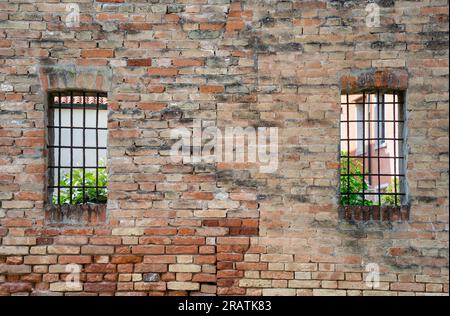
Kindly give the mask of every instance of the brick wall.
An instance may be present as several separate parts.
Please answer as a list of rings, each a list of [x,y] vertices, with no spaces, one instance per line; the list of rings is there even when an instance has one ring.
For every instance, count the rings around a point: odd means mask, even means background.
[[[448,1],[376,1],[381,7],[381,25],[372,29],[365,24],[367,1],[179,0],[79,0],[80,26],[66,27],[66,1],[39,1],[0,0],[0,282],[0,295],[188,295],[415,295],[448,293]],[[339,218],[338,194],[340,93],[370,87],[407,89],[408,165],[407,178],[411,204],[409,218],[367,222],[348,222]],[[109,198],[107,207],[82,214],[72,221],[70,212],[57,214],[46,206],[46,93],[66,89],[84,89],[108,92],[109,107]],[[170,128],[191,127],[193,119],[201,119],[210,126],[271,126],[279,128],[279,168],[274,174],[262,174],[254,164],[173,164],[170,158]],[[380,266],[380,286],[372,290],[365,282],[370,262]],[[80,288],[66,288],[69,263],[80,266]]]

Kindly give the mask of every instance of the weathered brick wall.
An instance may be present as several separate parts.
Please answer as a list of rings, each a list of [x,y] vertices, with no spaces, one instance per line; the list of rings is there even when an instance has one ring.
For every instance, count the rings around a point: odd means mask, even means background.
[[[2,0],[0,10],[0,295],[158,295],[169,294],[324,295],[407,295],[448,292],[448,0],[376,1],[381,7],[381,27],[369,28],[365,22],[367,1],[183,0],[77,0],[81,13],[80,28],[65,27],[65,1],[42,1]],[[409,148],[407,177],[411,203],[409,219],[354,224],[339,219],[338,193],[340,93],[370,86],[384,88],[406,88],[408,143]],[[66,89],[87,89],[107,92],[109,101],[109,199],[107,207],[95,213],[57,215],[46,209],[46,93]],[[170,128],[191,127],[194,118],[210,126],[273,126],[279,128],[279,169],[273,174],[260,173],[255,164],[173,164],[170,158]],[[81,288],[68,290],[65,285],[68,263],[81,265]],[[372,290],[365,285],[367,263],[377,263],[381,269],[380,287]]]

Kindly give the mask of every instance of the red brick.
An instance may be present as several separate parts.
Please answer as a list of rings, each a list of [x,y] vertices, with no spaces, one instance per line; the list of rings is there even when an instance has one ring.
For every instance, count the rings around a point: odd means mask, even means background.
[[[175,23],[179,21],[180,19],[180,17],[176,14],[167,14],[164,16],[164,20],[168,23]]]
[[[198,253],[198,246],[167,246],[166,249],[166,253],[169,254],[194,254]]]
[[[45,145],[45,139],[41,137],[40,138],[30,137],[26,137],[19,139],[15,140],[15,145],[21,147],[41,147]]]
[[[138,107],[144,110],[160,111],[161,110],[167,107],[167,103],[161,102],[140,102],[138,105]]]
[[[232,253],[218,253],[217,256],[217,260],[220,261],[240,261],[243,259],[243,255],[242,254]]]
[[[252,193],[231,193],[230,195],[230,199],[240,201],[249,201],[256,200],[256,194]]]
[[[90,256],[72,256],[62,255],[58,257],[58,263],[63,264],[84,264],[91,263],[92,261],[92,257]]]
[[[119,24],[119,29],[121,30],[134,31],[149,30],[153,29],[153,24],[149,23],[139,22],[134,22],[132,23],[123,23]]]
[[[25,256],[24,259],[24,263],[27,264],[55,264],[57,261],[57,256],[55,255],[32,255],[30,256]]]
[[[120,245],[121,243],[121,238],[119,237],[100,236],[99,236],[95,237],[91,237],[90,239],[90,243],[94,245]]]
[[[219,226],[224,227],[239,227],[239,229],[242,225],[242,220],[238,218],[229,218],[225,219],[220,219],[219,222]]]
[[[170,77],[175,76],[178,74],[178,70],[175,68],[149,68],[148,73],[149,75],[153,76]]]
[[[248,245],[250,241],[249,238],[245,237],[220,237],[219,236],[217,244],[228,245]]]
[[[148,87],[148,92],[153,93],[163,93],[165,91],[165,87],[161,85],[152,85]]]
[[[200,59],[181,58],[178,58],[173,60],[173,65],[176,67],[185,67],[202,66],[204,65],[204,61]]]
[[[97,264],[92,264],[86,265],[85,270],[85,272],[90,273],[112,273],[116,272],[116,265],[112,264],[103,264],[95,263]]]
[[[195,229],[186,227],[183,227],[178,229],[177,234],[179,236],[191,236],[195,234]]]
[[[215,246],[200,246],[199,249],[199,253],[202,254],[211,254],[215,253]]]
[[[84,283],[83,287],[84,291],[91,292],[114,292],[116,289],[116,283],[108,282],[102,282],[100,283]],[[116,1],[118,0],[114,0]]]
[[[117,272],[122,273],[132,273],[134,270],[133,264],[120,264],[118,265],[117,266]]]
[[[147,58],[143,59],[128,59],[127,62],[127,66],[131,67],[142,66],[150,66],[152,65],[152,61],[151,58]]]
[[[289,280],[294,278],[294,273],[292,272],[273,271],[272,271],[261,271],[261,278],[264,279],[273,279],[278,280],[282,279]]]
[[[216,262],[216,256],[214,255],[202,255],[204,256],[199,256],[194,259],[194,262],[197,264],[215,264]]]
[[[118,13],[101,13],[97,14],[97,20],[102,21],[127,21],[128,19],[127,15]],[[120,24],[119,27],[121,26]]]
[[[161,272],[166,272],[168,271],[168,267],[167,264],[156,264],[138,263],[140,264],[136,264],[135,267],[134,272],[138,273],[141,272],[156,272],[154,273]]]
[[[229,270],[221,270],[217,272],[217,278],[238,278],[243,277],[244,274],[243,271]]]
[[[114,264],[136,263],[138,263],[142,262],[142,258],[141,256],[123,255],[118,256],[116,255],[111,257],[111,262]]]
[[[392,283],[390,287],[391,290],[396,291],[419,292],[421,292],[425,291],[425,284],[415,283]]]
[[[218,227],[219,225],[219,221],[217,220],[203,220],[202,223],[203,226],[212,227]],[[224,225],[222,226],[227,226],[225,225]]]
[[[32,291],[32,284],[30,283],[23,283],[15,282],[13,283],[8,283],[0,284],[0,294],[2,291],[2,289],[9,293],[30,292]]]
[[[420,9],[420,12],[423,14],[441,14],[448,15],[448,7],[424,7]]]
[[[81,53],[81,57],[84,58],[110,58],[114,56],[114,51],[110,49],[88,49],[86,50],[82,50]]]
[[[205,238],[203,237],[177,237],[172,240],[173,245],[174,244],[185,245],[201,245],[205,244]]]
[[[38,200],[42,200],[46,197],[45,196],[43,193],[27,192],[19,192],[15,194],[15,197],[19,200],[28,200],[33,201]]]
[[[223,93],[225,90],[226,89],[222,86],[207,85],[204,85],[200,86],[200,92],[203,93],[208,93],[206,94],[212,93],[210,94],[219,93]]]
[[[141,132],[142,131],[132,129],[130,130],[113,130],[109,132],[111,138],[137,138],[140,136]]]
[[[168,237],[143,237],[139,238],[139,244],[146,245],[166,245],[171,243],[171,239]]]
[[[165,236],[175,235],[177,233],[177,229],[168,227],[169,228],[149,228],[145,229],[144,234],[146,235]]]
[[[81,229],[73,228],[66,228],[60,233],[63,235],[71,236],[72,235],[84,236],[88,235],[92,235],[93,231],[93,229],[91,228],[79,228]]]
[[[31,219],[23,218],[11,218],[3,221],[3,226],[8,227],[28,227],[33,225],[33,221]]]
[[[229,230],[229,235],[235,236],[240,235],[248,235],[246,236],[254,235],[258,235],[258,228],[248,227],[231,227]]]
[[[248,249],[248,245],[235,245],[231,244],[223,245],[219,244],[221,245],[217,245],[217,252],[228,252],[241,253],[245,253]]]
[[[8,229],[4,227],[0,227],[0,235],[1,237],[6,236],[6,235],[8,231]]]
[[[259,221],[256,219],[243,219],[242,222],[242,226],[244,227],[248,227],[255,228],[259,227]]]
[[[200,27],[199,25],[200,30],[220,30],[224,29],[225,25],[224,23],[200,23]]]
[[[176,256],[174,255],[153,255],[149,256],[144,256],[143,264],[144,263],[166,263],[168,264],[172,263],[176,263]]]
[[[192,279],[193,282],[197,282],[212,283],[216,282],[216,276],[213,274],[195,274]]]
[[[210,192],[185,192],[182,197],[185,199],[194,200],[213,200],[214,198],[214,194]]]
[[[10,40],[0,40],[0,47],[11,47],[11,45],[12,41]]]
[[[240,30],[244,28],[245,27],[245,23],[241,21],[229,21],[226,25],[226,29],[229,30]]]

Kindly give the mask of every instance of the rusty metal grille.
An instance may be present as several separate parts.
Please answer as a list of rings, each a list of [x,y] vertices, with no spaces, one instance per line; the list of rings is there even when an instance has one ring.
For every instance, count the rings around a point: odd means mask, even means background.
[[[403,133],[405,128],[404,109],[404,94],[399,92],[391,93],[384,93],[379,90],[372,93],[349,94],[342,95],[341,104],[340,173],[340,204],[344,206],[401,206],[406,204],[405,183],[405,169],[404,138]]]
[[[49,163],[48,167],[49,175],[48,193],[50,203],[54,205],[94,203],[106,203],[107,188],[105,176],[106,172],[106,162],[102,162],[100,157],[106,155],[107,121],[107,99],[105,93],[93,93],[74,91],[51,93],[49,99],[48,137]]]

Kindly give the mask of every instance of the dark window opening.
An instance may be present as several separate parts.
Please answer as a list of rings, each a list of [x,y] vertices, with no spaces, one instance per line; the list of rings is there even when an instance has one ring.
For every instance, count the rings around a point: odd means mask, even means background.
[[[404,100],[403,93],[384,93],[377,91],[373,93],[349,94],[342,95],[341,103],[340,176],[340,204],[344,206],[401,206],[406,205],[405,182],[404,127]]]
[[[49,181],[48,188],[49,203],[56,205],[72,205],[90,203],[104,204],[107,200],[107,176],[106,172],[107,144],[107,101],[106,94],[74,91],[50,93],[49,98],[48,140],[49,158]]]

